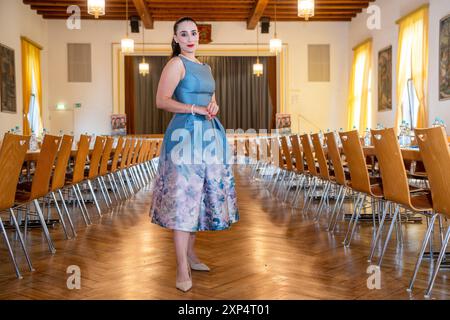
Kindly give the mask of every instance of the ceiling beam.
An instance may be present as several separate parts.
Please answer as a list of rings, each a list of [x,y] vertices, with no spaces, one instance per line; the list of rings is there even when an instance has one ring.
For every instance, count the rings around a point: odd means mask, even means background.
[[[255,0],[257,1],[253,10],[247,22],[247,29],[252,30],[256,27],[260,19],[268,4],[269,0]]]
[[[153,21],[152,16],[151,16],[146,3],[145,0],[133,0],[134,5],[146,29],[153,29]]]

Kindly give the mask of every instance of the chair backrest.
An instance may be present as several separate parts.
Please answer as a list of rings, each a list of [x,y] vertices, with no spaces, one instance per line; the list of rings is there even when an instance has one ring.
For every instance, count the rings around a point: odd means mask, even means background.
[[[159,157],[160,155],[163,142],[163,140],[161,139],[159,140],[158,141],[157,148],[156,152],[155,157]]]
[[[291,135],[290,138],[292,149],[292,154],[295,159],[295,166],[297,170],[297,171],[301,173],[304,172],[304,161],[302,151],[301,149],[298,135]]]
[[[287,142],[287,138],[286,136],[282,136],[281,138],[280,136],[281,149],[282,153],[284,156],[285,161],[287,170],[292,171],[294,170],[294,168],[292,160],[291,152],[289,148],[289,146]]]
[[[126,167],[130,167],[131,166],[133,157],[137,147],[137,140],[135,139],[131,139],[131,144],[127,159],[126,160]]]
[[[388,200],[405,205],[410,206],[410,194],[408,180],[401,151],[396,134],[393,128],[388,129],[378,130],[371,130],[372,136],[374,137],[373,141],[382,179],[383,191],[384,197]]]
[[[156,152],[157,142],[156,140],[151,140],[148,142],[150,142],[148,147],[148,151],[146,157],[145,156],[145,161],[149,161],[153,159],[155,152]]]
[[[99,175],[102,176],[106,175],[108,172],[108,163],[111,157],[111,153],[114,141],[114,138],[110,137],[107,137],[106,140],[102,156],[101,157],[101,161],[100,166]]]
[[[97,136],[95,142],[93,151],[91,157],[90,156],[89,169],[88,177],[89,179],[93,179],[98,176],[99,172],[100,161],[104,150],[106,138],[101,136]]]
[[[450,152],[445,129],[441,127],[435,127],[437,128],[421,129],[415,129],[415,133],[419,147],[420,153],[428,176],[432,197],[433,207],[436,212],[443,214],[449,218],[450,214]]]
[[[29,145],[30,136],[23,136],[6,133],[2,142],[0,152],[0,210],[10,209],[14,204],[16,190],[21,171]]]
[[[124,169],[126,168],[126,164],[128,156],[130,152],[132,141],[132,139],[126,139],[126,140],[123,152],[122,153],[120,165],[120,169]]]
[[[325,139],[327,146],[327,151],[328,159],[330,159],[333,167],[334,175],[336,182],[341,185],[346,185],[346,181],[344,168],[343,163],[338,145],[336,141],[336,137],[333,132],[325,133]]]
[[[328,164],[326,156],[318,133],[311,135],[311,138],[313,145],[315,153],[315,158],[316,156],[319,166],[319,175],[322,179],[329,180],[330,180],[330,176]]]
[[[111,160],[111,165],[110,172],[113,173],[117,171],[117,168],[119,159],[123,152],[124,148],[125,141],[124,141],[123,137],[119,137],[117,141],[112,161]]]
[[[352,131],[344,132],[339,133],[343,149],[346,159],[350,174],[351,182],[351,187],[356,191],[371,194],[370,179],[366,164],[366,160],[357,129]]]
[[[136,164],[141,151],[141,149],[143,146],[143,140],[141,139],[139,140],[138,140],[131,164],[133,165]]]
[[[64,135],[58,152],[57,157],[55,168],[53,173],[52,182],[50,190],[54,191],[63,187],[65,183],[66,172],[67,168],[69,162],[72,149],[73,140],[73,136]]]
[[[59,136],[55,136],[46,134],[44,138],[40,152],[37,160],[36,167],[32,181],[30,196],[30,200],[39,198],[44,196],[49,193],[50,180],[53,168],[58,150],[59,150],[60,144],[62,138]]]
[[[73,176],[72,183],[76,184],[84,180],[84,173],[86,161],[89,153],[90,137],[91,136],[85,135],[81,135],[78,144],[78,149],[76,155],[73,173]]]
[[[316,168],[314,155],[311,146],[309,137],[308,133],[300,136],[301,143],[303,151],[303,152],[305,156],[308,168],[308,172],[312,175],[317,176],[318,174]]]
[[[139,164],[143,162],[145,157],[147,153],[148,147],[148,142],[150,142],[146,139],[145,138],[142,142],[142,144],[137,161],[138,165]]]

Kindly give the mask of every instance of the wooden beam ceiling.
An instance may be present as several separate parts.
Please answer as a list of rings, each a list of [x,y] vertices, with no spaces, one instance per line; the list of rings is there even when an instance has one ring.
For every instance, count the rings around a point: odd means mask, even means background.
[[[135,7],[146,29],[153,29],[153,20],[150,13],[148,9],[147,3],[143,0],[133,0],[134,7]]]
[[[129,0],[129,16],[135,15],[140,17],[145,28],[152,29],[155,21],[174,21],[183,16],[189,16],[200,22],[209,21],[233,21],[246,22],[248,29],[254,29],[262,16],[268,17],[272,22],[275,18],[275,4],[277,8],[277,21],[305,21],[297,16],[297,0],[198,0],[189,2],[184,0]],[[309,21],[349,21],[376,0],[316,0],[315,16]],[[66,19],[71,15],[66,12],[68,6],[77,5],[81,8],[81,19],[95,19],[87,13],[87,0],[22,0],[25,4],[30,5],[31,9],[35,11],[46,19]],[[106,0],[106,15],[99,18],[101,20],[125,20],[125,0]]]

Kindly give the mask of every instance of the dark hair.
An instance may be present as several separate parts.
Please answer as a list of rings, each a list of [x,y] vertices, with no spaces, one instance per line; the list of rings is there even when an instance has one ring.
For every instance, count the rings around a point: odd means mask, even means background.
[[[193,18],[189,17],[182,17],[176,21],[173,27],[173,33],[175,36],[178,28],[178,26],[179,24],[186,21],[190,21],[194,23],[197,27],[197,23]],[[175,42],[175,41],[172,37],[172,41],[171,45],[172,49],[172,53],[171,58],[178,56],[181,52],[181,49],[179,44]]]

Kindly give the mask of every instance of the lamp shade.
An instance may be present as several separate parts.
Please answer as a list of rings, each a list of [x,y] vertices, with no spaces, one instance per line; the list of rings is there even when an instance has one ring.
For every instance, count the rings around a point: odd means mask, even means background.
[[[121,40],[121,47],[122,53],[133,53],[134,51],[134,40],[129,38],[125,38]]]
[[[105,0],[88,0],[87,5],[88,9],[87,7],[88,14],[94,15],[96,19],[97,18],[100,16],[105,15]]]
[[[298,16],[304,18],[306,19],[304,20],[309,20],[309,18],[314,16],[315,14],[315,0],[298,0]]]

